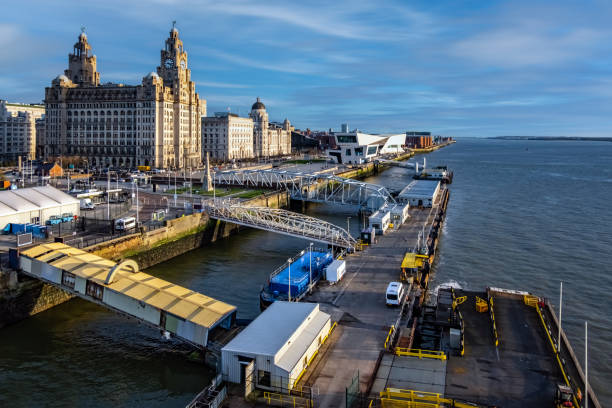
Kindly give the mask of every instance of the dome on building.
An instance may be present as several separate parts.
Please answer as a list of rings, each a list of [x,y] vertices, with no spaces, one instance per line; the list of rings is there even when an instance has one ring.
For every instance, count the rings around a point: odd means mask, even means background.
[[[62,74],[60,75],[59,75],[53,80],[56,81],[60,82],[63,81],[69,81],[69,79],[66,75]]]
[[[259,97],[257,97],[257,101],[252,105],[252,110],[256,110],[260,109],[264,110],[266,109],[264,104],[261,101]]]
[[[159,78],[158,74],[155,72],[149,72],[151,73],[147,74],[145,78],[147,79],[154,78],[156,79]]]

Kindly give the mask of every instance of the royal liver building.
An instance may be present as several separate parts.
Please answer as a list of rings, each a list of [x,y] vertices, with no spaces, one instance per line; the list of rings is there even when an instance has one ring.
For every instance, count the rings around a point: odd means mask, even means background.
[[[121,167],[134,167],[138,165],[147,165],[158,168],[193,168],[201,163],[201,116],[206,116],[206,101],[200,99],[191,80],[187,56],[176,28],[172,28],[161,54],[161,60],[156,72],[152,72],[144,77],[141,85],[126,85],[114,83],[100,84],[100,75],[96,69],[96,59],[85,33],[81,33],[69,58],[69,68],[52,81],[52,86],[45,89],[46,122],[45,158],[70,157],[80,157],[89,162],[89,166],[100,167],[114,166]]]

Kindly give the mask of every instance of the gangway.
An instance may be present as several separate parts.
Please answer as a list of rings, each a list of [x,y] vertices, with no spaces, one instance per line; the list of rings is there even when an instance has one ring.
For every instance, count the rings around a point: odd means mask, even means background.
[[[245,226],[311,240],[351,250],[355,249],[357,242],[345,229],[328,222],[309,216],[281,209],[247,206],[237,200],[227,199],[214,199],[203,201],[202,208],[212,218]]]
[[[211,331],[218,328],[230,329],[236,319],[236,307],[164,280],[160,279],[139,271],[138,264],[131,259],[118,263],[61,243],[56,242],[36,246],[20,251],[11,249],[9,257],[12,265],[23,273],[82,298],[162,331],[166,337],[171,335],[199,348],[208,348],[212,342],[209,336]]]
[[[357,206],[375,211],[386,204],[396,202],[387,189],[383,186],[328,174],[308,173],[280,170],[267,169],[263,170],[223,171],[214,173],[214,182],[218,185],[251,187],[260,188],[281,188],[288,191],[292,199],[312,202],[333,203]]]

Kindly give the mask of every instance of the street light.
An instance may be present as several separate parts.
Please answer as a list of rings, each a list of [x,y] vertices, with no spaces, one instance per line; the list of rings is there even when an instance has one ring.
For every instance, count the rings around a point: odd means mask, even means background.
[[[291,302],[291,258],[289,258],[288,261],[288,301]]]
[[[347,232],[350,236],[350,221],[351,217],[349,215],[347,218]]]

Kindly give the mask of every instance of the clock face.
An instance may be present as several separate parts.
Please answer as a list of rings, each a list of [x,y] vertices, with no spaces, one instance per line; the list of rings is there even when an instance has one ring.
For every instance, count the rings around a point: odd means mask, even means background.
[[[181,68],[184,69],[186,68],[186,63],[183,59],[180,64]]]
[[[167,58],[165,61],[165,67],[168,68],[172,68],[174,65],[174,60],[171,58]]]

